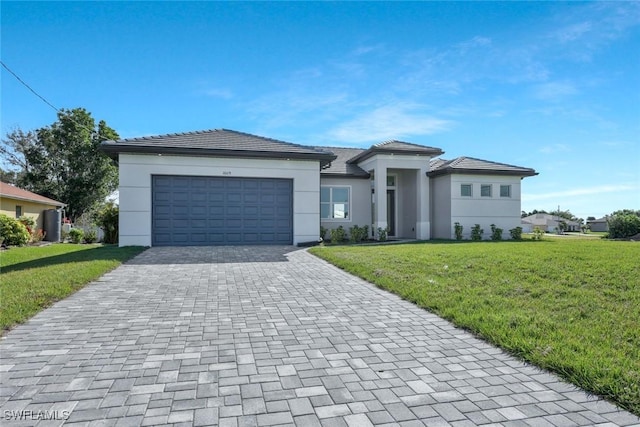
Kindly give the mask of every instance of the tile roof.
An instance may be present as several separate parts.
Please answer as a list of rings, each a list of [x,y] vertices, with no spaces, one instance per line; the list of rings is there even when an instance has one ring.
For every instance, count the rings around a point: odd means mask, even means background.
[[[360,154],[349,160],[349,163],[358,163],[377,154],[393,154],[410,155],[433,156],[440,155],[444,153],[440,148],[421,145],[395,140],[389,140],[374,145],[367,150],[363,150]]]
[[[366,150],[359,148],[322,147],[315,147],[325,151],[331,152],[338,157],[324,168],[320,171],[323,176],[327,176],[336,175],[368,178],[370,174],[356,165],[348,162],[351,159]]]
[[[516,176],[533,176],[538,174],[534,169],[501,163],[469,157],[459,157],[448,161],[441,159],[435,159],[431,161],[429,176],[436,176],[445,174],[456,173],[487,174],[513,175]]]
[[[4,182],[0,182],[0,197],[34,202],[46,204],[56,206],[66,206],[66,204],[60,202],[40,195],[20,188],[14,186],[10,184]]]
[[[335,159],[332,154],[311,147],[226,129],[209,130],[124,139],[113,141],[106,141],[101,144],[101,149],[114,157],[119,153],[124,152],[165,154],[182,154],[195,155],[275,158],[288,158],[322,160],[323,164]]]

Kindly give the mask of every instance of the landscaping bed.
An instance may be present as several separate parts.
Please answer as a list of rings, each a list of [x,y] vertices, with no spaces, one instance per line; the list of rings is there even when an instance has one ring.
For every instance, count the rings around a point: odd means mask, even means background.
[[[372,246],[332,246],[311,248],[310,252],[340,267],[439,315],[493,343],[524,360],[554,372],[583,389],[606,398],[640,416],[640,263],[640,243],[585,239],[550,239],[541,241],[465,242],[433,242]]]

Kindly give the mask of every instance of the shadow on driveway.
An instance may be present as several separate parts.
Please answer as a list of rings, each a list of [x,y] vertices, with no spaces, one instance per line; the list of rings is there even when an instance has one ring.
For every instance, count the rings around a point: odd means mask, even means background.
[[[260,262],[288,262],[287,254],[300,249],[293,246],[216,246],[188,247],[153,247],[131,260],[126,264],[143,265],[197,264],[245,263]]]

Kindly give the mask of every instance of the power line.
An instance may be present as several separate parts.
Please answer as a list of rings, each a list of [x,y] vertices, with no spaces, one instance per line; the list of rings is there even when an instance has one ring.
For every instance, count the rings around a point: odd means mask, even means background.
[[[58,113],[63,113],[62,109],[57,108],[50,102],[37,92],[21,78],[12,70],[0,59],[0,64],[12,75],[23,85],[46,104],[53,109]],[[68,117],[70,120],[78,126],[92,133],[95,133],[99,138],[104,140],[108,140],[109,138],[100,135],[99,132],[86,126],[83,124],[78,122],[72,118]]]
[[[2,61],[0,59],[0,64],[11,74],[23,85],[28,89],[35,95],[52,108],[57,112],[61,111],[60,110],[38,93],[30,86],[23,80],[13,71]]]

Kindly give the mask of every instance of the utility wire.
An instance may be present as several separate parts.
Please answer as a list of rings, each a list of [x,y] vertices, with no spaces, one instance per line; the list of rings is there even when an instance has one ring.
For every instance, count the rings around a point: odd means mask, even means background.
[[[31,87],[24,81],[13,71],[2,61],[0,59],[0,64],[11,74],[23,85],[39,98],[49,106],[55,110],[57,112],[61,111],[60,110],[39,94]]]
[[[21,78],[12,70],[0,59],[0,64],[12,75],[23,85],[46,104],[53,109],[58,113],[62,113],[62,110],[56,107],[50,102],[38,93]],[[109,139],[99,134],[99,132],[84,125],[74,120],[73,118],[69,117],[70,120],[77,125],[92,133],[96,133],[99,138],[105,140]]]

